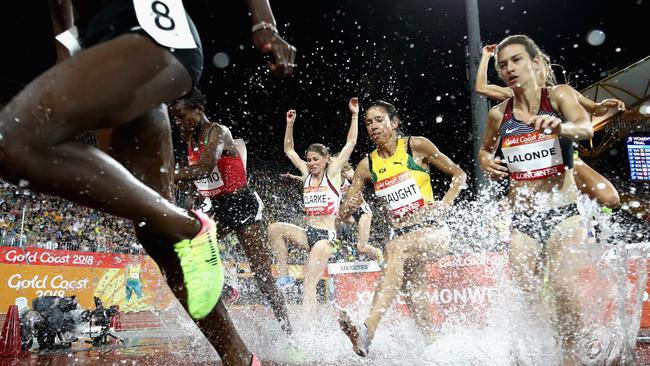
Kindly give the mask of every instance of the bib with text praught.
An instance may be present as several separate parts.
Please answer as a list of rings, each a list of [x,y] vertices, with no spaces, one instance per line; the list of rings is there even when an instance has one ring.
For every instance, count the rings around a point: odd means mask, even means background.
[[[501,145],[503,153],[511,178],[518,180],[536,180],[558,175],[564,173],[565,167],[562,155],[559,139],[557,135],[549,135],[538,132],[533,132],[526,134],[504,137]]]
[[[425,206],[424,199],[417,184],[410,171],[406,171],[398,175],[390,177],[375,183],[374,188],[375,194],[386,202],[390,211],[394,217],[398,218],[418,209]]]

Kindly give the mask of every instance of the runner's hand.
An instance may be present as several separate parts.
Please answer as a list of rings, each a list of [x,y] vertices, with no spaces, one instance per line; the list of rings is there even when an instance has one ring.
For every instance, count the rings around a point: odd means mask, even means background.
[[[626,106],[624,102],[618,99],[614,98],[607,98],[609,99],[605,99],[599,103],[598,104],[603,107],[608,108],[614,108],[620,111],[625,110]]]
[[[494,53],[496,49],[497,45],[495,44],[491,44],[483,47],[482,51],[482,55],[486,57],[490,57],[494,56]]]
[[[286,123],[292,125],[294,124],[296,117],[297,114],[295,110],[292,109],[292,110],[287,111],[286,118]]]
[[[252,39],[254,46],[264,54],[270,54],[271,60],[267,62],[267,67],[272,74],[278,76],[287,76],[291,74],[295,64],[296,48],[291,45],[287,42],[278,34],[269,29],[265,28],[256,31],[252,33]]]
[[[350,99],[349,104],[349,108],[350,112],[354,115],[358,115],[359,111],[359,102],[357,97],[354,97]]]
[[[498,181],[504,178],[508,177],[508,170],[503,160],[496,158],[488,160],[487,165],[482,167],[483,169],[489,176],[492,180]]]
[[[561,120],[557,117],[552,116],[548,115],[536,115],[524,123],[537,131],[542,132],[549,135],[560,135],[561,131]]]

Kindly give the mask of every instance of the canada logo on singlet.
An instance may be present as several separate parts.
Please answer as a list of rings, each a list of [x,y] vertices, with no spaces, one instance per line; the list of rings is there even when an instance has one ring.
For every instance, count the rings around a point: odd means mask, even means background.
[[[374,185],[375,194],[379,197],[385,200],[391,212],[395,218],[401,217],[413,211],[425,206],[423,197],[417,185],[410,172],[404,172],[400,174],[377,182]]]
[[[549,135],[538,132],[504,137],[501,146],[507,166],[513,179],[518,180],[535,180],[557,175],[564,173],[565,168],[561,152],[559,139],[557,135]]]

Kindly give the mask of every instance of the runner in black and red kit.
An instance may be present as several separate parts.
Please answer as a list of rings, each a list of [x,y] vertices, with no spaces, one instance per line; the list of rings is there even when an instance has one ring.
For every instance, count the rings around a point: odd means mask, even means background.
[[[290,333],[291,329],[284,298],[274,284],[271,274],[271,253],[264,240],[261,223],[263,204],[258,194],[248,187],[245,164],[228,128],[220,124],[210,122],[204,114],[206,98],[196,87],[189,96],[172,104],[170,108],[170,113],[181,133],[181,137],[188,145],[188,165],[181,168],[174,175],[176,181],[193,180],[200,195],[211,200],[211,208],[208,213],[220,224],[220,233],[235,232],[251,264],[251,268],[261,292],[267,297],[276,316],[285,332]]]

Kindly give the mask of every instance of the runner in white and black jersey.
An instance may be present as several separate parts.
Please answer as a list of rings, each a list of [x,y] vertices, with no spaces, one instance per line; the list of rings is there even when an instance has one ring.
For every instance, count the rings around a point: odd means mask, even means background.
[[[382,250],[369,244],[370,233],[373,214],[371,208],[365,200],[362,194],[359,194],[352,205],[359,208],[347,218],[343,220],[338,220],[337,231],[337,240],[344,244],[349,244],[356,243],[355,247],[357,252],[368,255],[381,263],[383,262],[383,254]],[[341,177],[343,182],[340,191],[342,205],[347,198],[347,192],[351,186],[351,182],[354,172],[353,167],[347,162],[343,167]],[[303,178],[301,176],[285,173],[280,176],[302,182]],[[338,158],[338,153],[331,156],[333,160]],[[356,228],[356,236],[354,232]]]
[[[510,178],[508,195],[513,212],[511,234],[510,261],[513,275],[520,286],[537,302],[541,301],[544,273],[548,275],[551,296],[556,313],[556,327],[565,351],[565,361],[569,364],[575,360],[576,335],[581,327],[582,317],[578,309],[578,300],[575,285],[579,282],[577,266],[582,259],[579,248],[586,242],[587,231],[575,205],[579,192],[574,182],[573,165],[573,140],[591,139],[593,132],[587,113],[580,105],[575,94],[568,86],[561,85],[550,90],[539,84],[538,69],[543,66],[539,48],[528,36],[516,35],[505,38],[496,48],[499,74],[515,95],[490,110],[479,158],[481,166],[493,179]],[[499,140],[505,161],[493,158]]]
[[[358,115],[359,109],[358,98],[350,98],[348,106],[352,116],[345,145],[339,153],[339,158],[331,161],[329,150],[322,144],[311,144],[305,152],[306,162],[294,151],[293,128],[296,117],[296,110],[288,110],[286,117],[286,128],[284,142],[284,152],[301,174],[303,182],[303,200],[306,216],[307,228],[302,228],[294,224],[277,222],[268,226],[268,239],[275,256],[279,270],[278,286],[285,288],[293,285],[294,279],[289,276],[287,258],[288,253],[287,242],[309,250],[309,258],[306,264],[304,274],[303,304],[312,307],[316,304],[316,287],[325,269],[332,251],[332,242],[336,237],[336,228],[335,223],[340,206],[341,169],[348,160],[356,144],[358,132]]]

